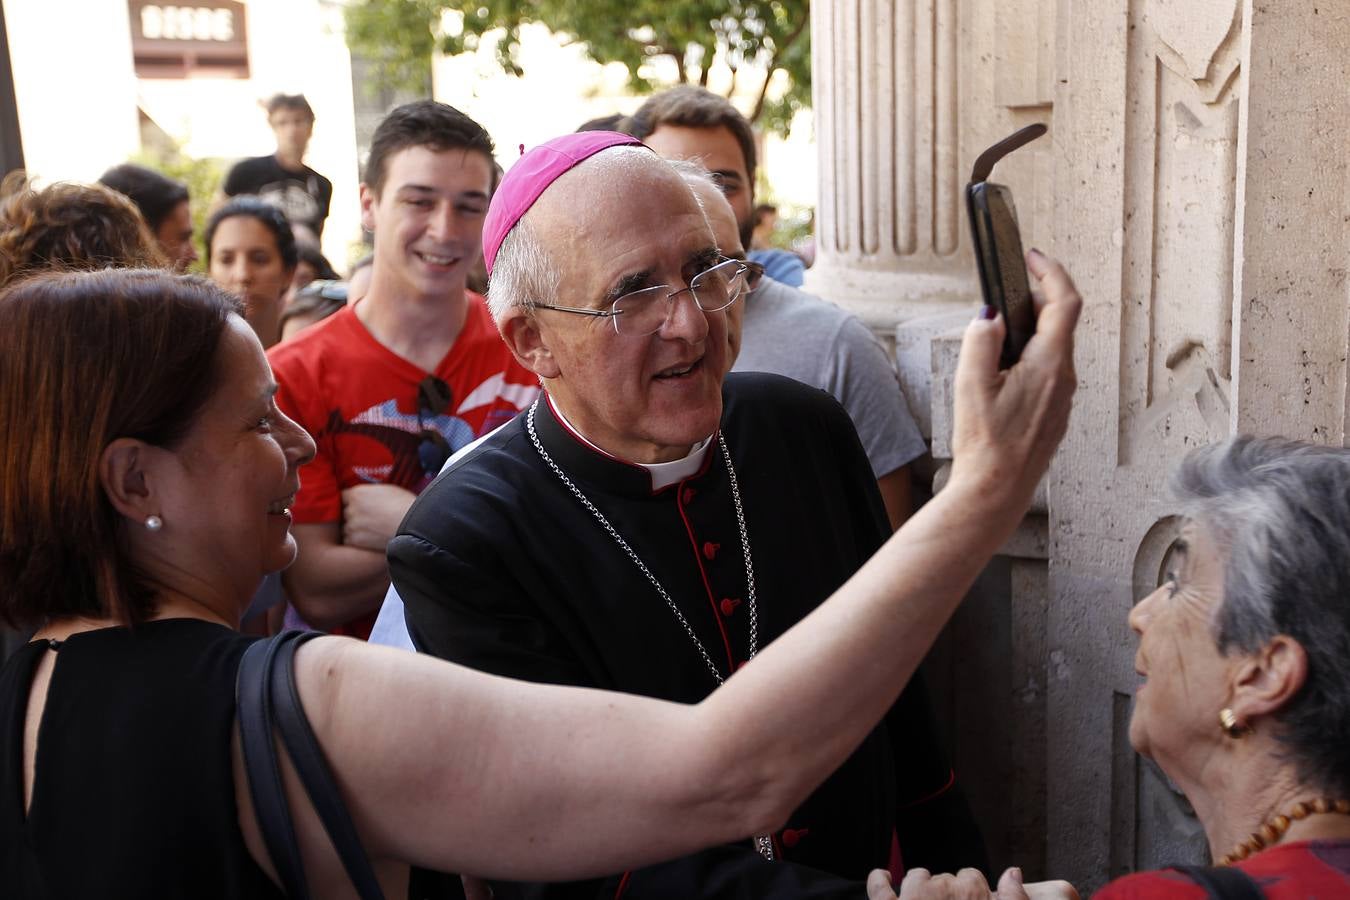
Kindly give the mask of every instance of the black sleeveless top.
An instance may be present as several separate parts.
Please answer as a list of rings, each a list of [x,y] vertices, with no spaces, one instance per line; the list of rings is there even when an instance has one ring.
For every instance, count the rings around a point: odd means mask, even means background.
[[[38,733],[33,800],[28,816],[23,810],[22,750],[26,706],[34,672],[48,644],[34,641],[18,651],[0,671],[0,895],[15,900],[62,898],[280,898],[284,895],[251,858],[239,828],[231,755],[235,676],[243,652],[253,640],[216,623],[171,618],[128,628],[110,628],[77,634],[60,644]]]

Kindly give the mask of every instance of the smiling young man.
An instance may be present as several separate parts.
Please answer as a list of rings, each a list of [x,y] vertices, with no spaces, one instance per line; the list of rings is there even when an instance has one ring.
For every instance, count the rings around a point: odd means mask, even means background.
[[[889,530],[868,462],[845,411],[825,393],[771,374],[724,375],[732,357],[727,313],[749,290],[745,264],[719,257],[717,238],[699,201],[672,166],[626,136],[592,131],[553,140],[523,156],[505,177],[483,228],[494,318],[515,357],[541,380],[545,391],[527,412],[459,456],[415,503],[389,547],[390,568],[416,648],[483,671],[536,681],[604,688],[695,704],[841,585],[884,542]],[[893,862],[945,870],[983,862],[979,839],[938,745],[922,692],[907,689],[889,718],[900,731],[882,727],[774,834],[584,885],[494,885],[497,897],[861,897],[867,870]]]
[[[481,126],[450,106],[422,100],[395,109],[376,129],[361,190],[363,224],[375,235],[370,285],[364,297],[268,354],[279,384],[278,405],[312,434],[318,446],[317,458],[302,471],[302,489],[292,509],[300,555],[284,578],[289,601],[305,621],[319,628],[366,637],[389,584],[384,549],[410,504],[452,453],[515,415],[538,394],[538,378],[518,364],[500,338],[483,298],[466,290],[466,276],[480,254],[483,221],[493,187],[492,141]]]

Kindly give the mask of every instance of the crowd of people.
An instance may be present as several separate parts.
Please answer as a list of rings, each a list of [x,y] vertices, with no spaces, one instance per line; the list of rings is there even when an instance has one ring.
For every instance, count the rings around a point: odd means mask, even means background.
[[[915,509],[909,466],[926,451],[885,350],[859,319],[800,289],[801,258],[756,242],[756,136],[729,101],[696,87],[656,94],[637,111],[540,144],[501,172],[490,135],[462,111],[428,100],[394,108],[374,132],[359,197],[373,249],[343,280],[317,249],[333,186],[302,162],[315,117],[302,96],[268,103],[278,151],[232,169],[205,225],[205,276],[180,274],[196,263],[190,198],[182,185],[141,165],[117,165],[92,186],[5,179],[0,195],[0,618],[33,637],[0,671],[0,880],[5,896],[819,898],[1072,897],[1065,882],[1027,883],[1011,868],[992,886],[980,828],[945,753],[918,666],[963,595],[1024,514],[1067,426],[1074,387],[1073,336],[1082,302],[1062,265],[1033,249],[1026,262],[1041,292],[1036,335],[1012,370],[998,370],[1005,323],[987,307],[967,327],[956,378],[952,476],[935,498]],[[1218,865],[1133,874],[1101,889],[1100,897],[1350,896],[1350,510],[1350,451],[1241,437],[1191,454],[1174,481],[1188,520],[1167,583],[1131,611],[1142,676],[1130,737],[1192,800]],[[254,688],[243,662],[266,634],[319,631],[257,685],[288,678],[330,787],[298,758],[261,775],[235,717]]]

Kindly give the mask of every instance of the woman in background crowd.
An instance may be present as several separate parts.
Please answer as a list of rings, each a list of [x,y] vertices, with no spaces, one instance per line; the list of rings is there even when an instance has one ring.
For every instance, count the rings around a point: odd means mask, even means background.
[[[253,196],[240,196],[230,200],[214,212],[205,228],[208,272],[212,280],[243,300],[245,318],[266,349],[277,343],[281,336],[281,321],[286,299],[299,258],[295,237],[285,216],[279,209]]]
[[[344,281],[318,280],[311,282],[298,291],[294,299],[288,303],[281,320],[281,340],[286,341],[306,328],[338,312],[347,302],[348,286]]]
[[[19,277],[48,268],[89,269],[130,266],[162,267],[168,264],[139,211],[126,196],[99,185],[57,183],[38,190],[22,173],[13,173],[0,184],[0,285]]]
[[[291,293],[292,299],[307,285],[316,280],[329,281],[340,281],[340,276],[319,249],[312,245],[297,242],[298,261],[291,281]]]

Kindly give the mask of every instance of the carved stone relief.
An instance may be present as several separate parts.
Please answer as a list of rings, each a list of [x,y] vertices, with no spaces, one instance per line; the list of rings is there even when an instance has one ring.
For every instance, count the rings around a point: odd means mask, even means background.
[[[1232,307],[1238,141],[1237,81],[1241,29],[1236,0],[1177,3],[1164,0],[1133,0],[1128,53],[1125,192],[1120,377],[1120,463],[1129,464],[1157,446],[1178,450],[1222,439],[1228,433],[1230,410]]]
[[[1053,102],[1056,22],[1056,0],[1001,0],[994,9],[995,27],[998,38],[995,48],[996,62],[995,103],[1006,108],[1045,107]]]
[[[1116,816],[1119,832],[1112,835],[1112,863],[1118,874],[1160,868],[1179,861],[1204,859],[1208,851],[1203,829],[1186,797],[1154,763],[1135,754],[1129,744],[1128,729],[1134,694],[1131,683],[1132,671],[1115,693],[1119,710],[1114,722],[1114,741],[1113,766],[1127,771],[1116,772],[1113,780],[1121,789],[1114,802],[1134,811],[1133,816]],[[1131,601],[1135,602],[1155,590],[1174,568],[1173,559],[1182,519],[1166,515],[1150,527],[1140,542],[1134,558]]]

